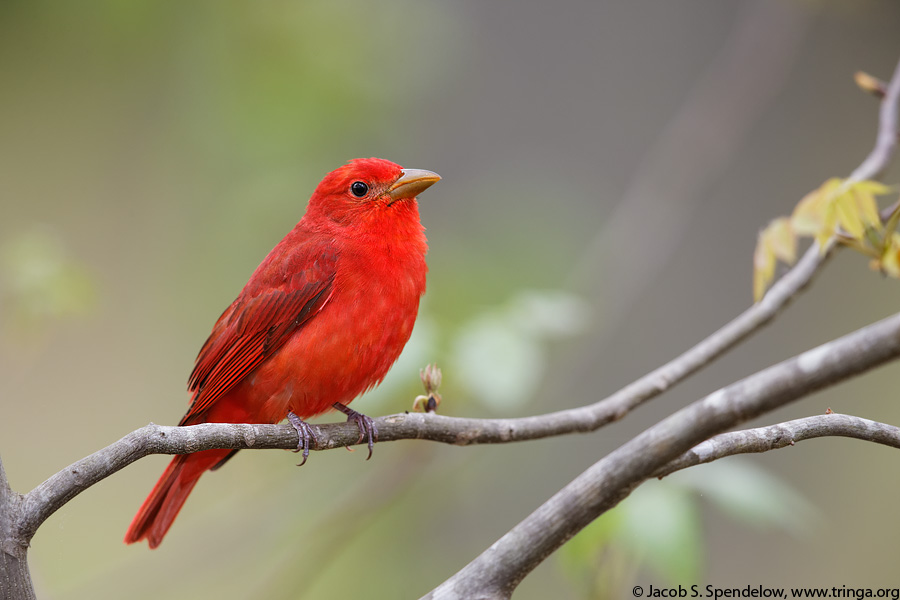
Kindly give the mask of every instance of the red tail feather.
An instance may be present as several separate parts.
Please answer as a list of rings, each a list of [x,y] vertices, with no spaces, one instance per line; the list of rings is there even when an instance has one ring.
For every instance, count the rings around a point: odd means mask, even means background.
[[[172,460],[139,510],[126,533],[125,542],[130,544],[146,538],[151,548],[157,548],[201,475],[207,470],[213,467],[230,454],[231,450],[211,450],[185,455],[178,455]]]

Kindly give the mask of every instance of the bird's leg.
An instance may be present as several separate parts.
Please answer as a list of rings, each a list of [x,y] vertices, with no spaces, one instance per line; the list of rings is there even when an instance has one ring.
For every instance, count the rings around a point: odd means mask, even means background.
[[[298,434],[299,440],[297,448],[294,452],[302,452],[302,461],[296,466],[302,466],[306,463],[310,450],[310,439],[315,444],[319,443],[314,431],[310,425],[301,419],[290,410],[287,417],[290,424],[294,427]]]
[[[377,442],[378,433],[373,419],[350,408],[339,402],[336,402],[331,406],[346,415],[348,422],[354,421],[357,425],[360,433],[357,444],[362,442],[364,438],[368,438],[368,448],[369,452],[366,461],[372,457],[374,443]]]

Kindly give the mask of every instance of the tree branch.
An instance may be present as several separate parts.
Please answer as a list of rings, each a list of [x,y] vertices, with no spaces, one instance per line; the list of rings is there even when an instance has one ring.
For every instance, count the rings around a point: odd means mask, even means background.
[[[631,491],[671,461],[713,435],[825,387],[844,380],[900,356],[900,318],[898,314],[759,372],[691,404],[649,428],[590,467],[502,537],[478,557],[430,593],[425,598],[462,598],[481,599],[508,598],[521,580],[550,554],[585,526],[629,495]]]
[[[27,562],[27,543],[15,534],[14,530],[22,514],[22,497],[10,488],[3,465],[0,459],[0,600],[35,600],[35,594]]]
[[[667,464],[683,454],[708,437],[822,387],[836,383],[900,355],[900,314],[772,367],[706,397],[655,425],[591,467],[457,574],[431,593],[428,597],[505,598],[535,566],[582,527],[620,501],[645,479],[663,471]],[[380,440],[425,439],[455,444],[502,443],[593,430],[623,417],[633,408],[658,395],[706,365],[774,318],[810,281],[827,257],[814,246],[773,286],[763,300],[682,355],[611,396],[588,406],[520,419],[460,419],[431,414],[400,414],[377,419]],[[188,427],[164,427],[151,424],[62,470],[23,497],[10,490],[0,461],[0,561],[4,596],[33,598],[24,552],[35,531],[49,516],[81,491],[148,454],[176,454],[216,448],[296,448],[297,434],[290,425],[206,424]],[[881,105],[879,133],[874,150],[851,175],[852,179],[870,179],[882,174],[895,150],[900,92],[900,67],[899,63]],[[358,429],[352,424],[317,425],[317,450],[356,444]],[[709,450],[701,444],[693,454]]]
[[[879,110],[879,125],[875,145],[873,149],[863,162],[850,174],[849,179],[855,181],[870,179],[879,179],[887,168],[895,152],[900,130],[900,124],[898,124],[898,113],[900,109],[900,67],[899,62],[892,76]]]
[[[188,427],[162,426],[151,424],[129,434],[113,444],[79,461],[49,478],[26,495],[23,502],[23,518],[19,523],[17,537],[28,542],[45,519],[80,492],[137,460],[151,454],[178,454],[218,448],[245,449],[295,449],[298,441],[296,431],[289,425],[239,424],[207,423]],[[407,413],[381,417],[375,420],[379,430],[379,438],[382,442],[404,439],[422,439],[460,445],[510,442],[569,432],[571,424],[565,419],[555,421],[550,414],[544,418],[482,420],[447,417],[431,413]],[[858,372],[845,369],[822,375],[818,371],[827,370],[832,358],[821,354],[833,351],[838,356],[853,344],[858,332],[792,359],[808,366],[813,357],[819,357],[819,362],[809,376],[833,377],[816,387],[800,389],[803,394],[840,380]],[[314,426],[318,440],[317,449],[327,449],[357,444],[358,428],[348,422]],[[865,361],[860,371],[891,358],[894,354],[886,355],[878,362],[879,352],[892,352],[884,348],[885,340],[869,348],[859,358]],[[891,326],[891,319],[900,322],[899,315],[863,330]],[[766,370],[752,377],[758,377],[770,371]],[[769,382],[755,385],[770,386]]]
[[[847,437],[889,446],[900,449],[900,427],[890,425],[859,417],[843,414],[830,413],[793,420],[763,427],[720,434],[702,442],[656,471],[652,476],[662,478],[679,470],[738,454],[759,453],[791,446],[800,441],[822,437]]]
[[[588,433],[622,418],[637,406],[659,395],[711,362],[770,321],[801,291],[808,285],[828,256],[812,247],[796,265],[772,287],[764,298],[726,325],[675,359],[606,398],[587,406],[534,416],[508,419],[474,419],[452,418],[434,414],[398,414],[375,419],[381,441],[404,439],[426,439],[459,445],[515,442],[579,432]],[[297,445],[297,434],[293,427],[285,425],[243,424],[208,424],[183,427],[170,427],[151,424],[129,434],[115,443],[71,465],[48,479],[25,496],[25,519],[19,525],[19,536],[27,542],[48,517],[79,493],[137,460],[151,454],[177,454],[217,448],[248,449],[294,449]],[[358,428],[345,424],[315,425],[317,441],[311,448],[318,450],[354,445],[358,438]]]
[[[576,432],[590,432],[619,419],[644,402],[660,394],[711,362],[773,319],[811,280],[828,257],[814,245],[789,272],[773,285],[764,298],[726,325],[675,359],[606,398],[588,406],[529,417],[510,419],[456,419],[434,415],[400,414],[377,419],[381,440],[404,439],[426,439],[462,445],[480,443],[502,443],[527,440]],[[174,454],[216,448],[296,448],[296,432],[290,426],[238,424],[206,424],[188,427],[164,427],[151,424],[57,473],[26,495],[24,502],[24,518],[18,525],[18,538],[27,543],[45,519],[80,492],[144,456],[157,453]],[[872,178],[884,171],[895,150],[896,136],[884,132],[896,131],[898,99],[900,95],[900,67],[899,63],[881,106],[879,132],[875,147],[866,159],[850,176],[855,179]],[[317,427],[318,442],[313,449],[322,450],[356,443],[356,428],[336,423]]]
[[[591,372],[593,357],[601,352],[613,331],[651,282],[665,270],[675,248],[682,242],[704,200],[703,190],[709,187],[732,159],[761,116],[786,86],[813,15],[798,4],[779,2],[749,3],[740,11],[727,38],[691,86],[678,107],[639,160],[622,193],[590,241],[579,254],[565,281],[574,289],[603,299],[596,308],[595,323],[589,338],[569,356],[562,368],[555,368],[540,388],[545,393],[565,394],[570,382]],[[621,248],[630,248],[625,254],[616,250]]]
[[[768,369],[713,394],[677,412],[632,440],[591,467],[465,567],[428,594],[425,598],[508,598],[521,580],[551,553],[591,521],[623,499],[646,478],[695,444],[714,434],[829,384],[808,376],[813,367],[832,362],[840,352],[837,344],[853,346],[864,342],[859,333],[884,327],[889,336],[881,340],[885,347],[895,348],[899,315],[895,316]],[[896,149],[898,130],[898,105],[900,101],[900,66],[898,62],[880,108],[878,132],[873,150],[850,176],[851,180],[874,179],[884,172]],[[809,270],[808,278],[793,293],[803,288],[824,260],[815,243],[793,269],[775,285],[757,306],[772,302],[781,307],[794,296],[782,297],[785,280],[798,272]],[[889,357],[879,356],[880,349],[872,357],[876,359],[867,369],[897,355],[891,349]],[[624,407],[635,406],[648,398],[621,398]],[[753,331],[752,326],[746,333],[732,332],[735,343]],[[717,334],[728,329],[757,307],[752,307]],[[848,365],[834,365],[846,374],[836,381],[860,371],[846,371]],[[657,374],[658,370],[622,391],[637,386]],[[809,388],[793,388],[806,378]],[[702,342],[686,354],[691,354],[703,346]],[[797,380],[789,380],[793,372]]]
[[[402,439],[426,439],[459,445],[515,442],[579,432],[590,432],[622,418],[634,408],[660,394],[706,365],[770,321],[808,284],[828,256],[810,250],[797,265],[776,283],[761,302],[752,306],[728,324],[675,359],[606,398],[587,406],[534,416],[508,419],[471,419],[446,417],[435,414],[405,413],[375,419],[381,442]],[[152,424],[128,434],[117,442],[71,465],[48,479],[25,496],[25,519],[20,525],[19,532],[23,540],[30,540],[44,520],[79,493],[135,461],[150,454],[177,454],[217,448],[250,449],[293,449],[297,447],[297,434],[293,427],[285,425],[243,424],[207,424],[184,427],[169,427]],[[346,423],[315,426],[317,442],[311,446],[315,451],[356,444],[359,429]]]

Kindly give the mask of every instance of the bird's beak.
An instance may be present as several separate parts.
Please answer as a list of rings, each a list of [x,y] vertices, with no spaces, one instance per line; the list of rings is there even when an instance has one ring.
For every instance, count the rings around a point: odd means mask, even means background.
[[[430,171],[418,169],[402,169],[400,176],[389,189],[389,195],[393,201],[415,198],[420,193],[441,179],[438,174]]]

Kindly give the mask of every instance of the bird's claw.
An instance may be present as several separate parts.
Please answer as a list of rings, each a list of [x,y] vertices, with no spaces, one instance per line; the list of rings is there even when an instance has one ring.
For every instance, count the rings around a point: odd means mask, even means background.
[[[346,406],[341,403],[337,402],[332,405],[333,407],[347,416],[347,422],[353,421],[357,424],[360,434],[356,444],[362,443],[363,439],[368,439],[368,455],[366,460],[370,459],[373,453],[373,447],[378,438],[377,428],[373,419]]]
[[[302,452],[302,461],[296,466],[303,466],[306,462],[308,458],[310,450],[310,439],[315,445],[319,444],[316,435],[312,427],[291,411],[288,414],[288,421],[294,427],[298,434],[299,438],[298,446],[293,452]]]

